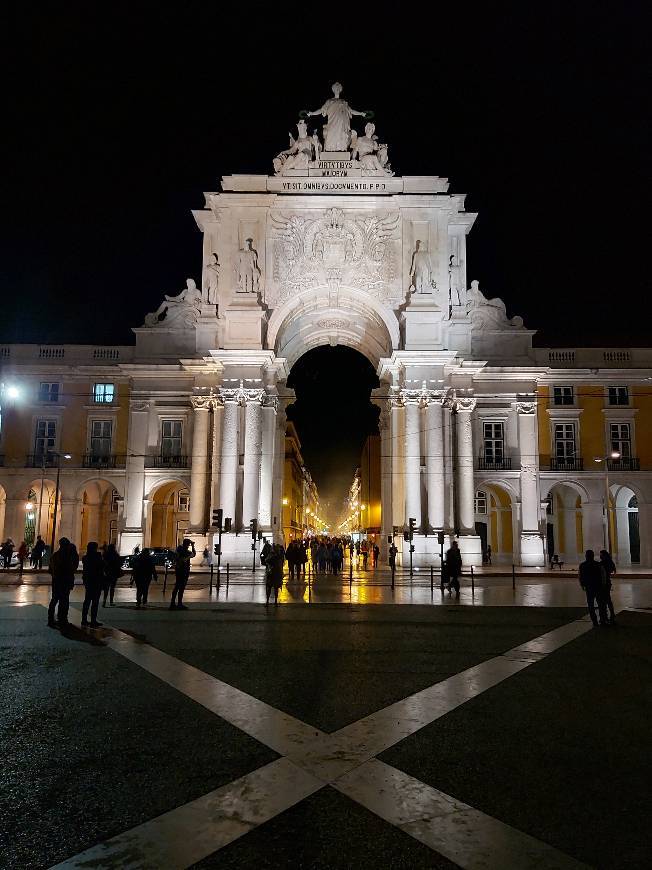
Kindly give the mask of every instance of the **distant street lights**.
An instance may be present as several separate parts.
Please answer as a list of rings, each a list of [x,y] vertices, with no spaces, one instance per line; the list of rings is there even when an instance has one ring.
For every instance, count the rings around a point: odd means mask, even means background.
[[[595,463],[604,463],[605,479],[604,508],[604,541],[605,549],[611,554],[612,550],[611,529],[609,514],[610,491],[608,462],[612,459],[618,459],[622,456],[619,451],[612,451],[608,456],[600,457],[594,457]]]

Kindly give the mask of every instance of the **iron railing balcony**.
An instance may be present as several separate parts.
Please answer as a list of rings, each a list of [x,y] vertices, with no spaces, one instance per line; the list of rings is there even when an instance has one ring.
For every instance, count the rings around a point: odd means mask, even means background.
[[[93,468],[110,469],[118,467],[124,467],[125,463],[125,457],[121,455],[111,454],[98,454],[88,453],[83,455],[81,464],[83,468]]]
[[[584,465],[583,458],[579,457],[550,457],[550,471],[572,472],[583,471],[584,469]]]
[[[188,469],[191,464],[191,457],[184,455],[151,455],[145,457],[145,468]]]
[[[639,458],[631,457],[621,457],[619,458],[611,458],[607,459],[608,471],[640,471],[640,462]]]
[[[27,455],[25,465],[26,467],[35,468],[57,468],[58,460],[57,454],[49,452],[51,453],[35,453]]]
[[[512,469],[512,462],[511,457],[493,458],[488,458],[484,456],[480,456],[478,459],[478,470],[487,471],[503,471]]]

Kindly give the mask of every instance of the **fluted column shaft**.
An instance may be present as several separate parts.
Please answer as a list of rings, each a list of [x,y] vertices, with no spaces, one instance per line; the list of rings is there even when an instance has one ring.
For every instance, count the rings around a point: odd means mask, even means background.
[[[443,411],[441,403],[438,399],[430,400],[426,408],[426,438],[427,448],[426,452],[427,474],[428,509],[428,519],[431,526],[436,530],[443,530],[445,523],[445,500],[444,455]]]
[[[220,505],[223,510],[224,518],[230,517],[235,523],[237,484],[238,460],[238,416],[239,408],[236,400],[225,399],[223,415],[220,482]]]
[[[243,484],[243,506],[242,523],[247,528],[251,519],[258,519],[259,509],[260,484],[262,449],[262,403],[260,399],[251,398],[246,402],[245,413],[244,475]]]
[[[268,400],[262,410],[262,454],[260,480],[259,519],[261,527],[267,531],[271,529],[272,523],[272,495],[275,460],[275,451],[274,447],[276,423],[276,404],[274,400]]]
[[[203,399],[191,399],[194,408],[193,421],[193,430],[190,487],[190,526],[193,531],[205,531],[207,526],[206,511],[206,495],[208,483],[208,442],[209,420],[209,402]]]
[[[421,455],[420,442],[420,408],[417,400],[407,400],[405,406],[405,505],[406,509],[405,522],[407,526],[410,518],[416,519],[416,529],[420,529],[422,524],[421,509],[420,460]]]
[[[475,405],[475,400],[462,400],[457,402],[457,472],[458,484],[457,489],[459,502],[458,507],[458,519],[460,527],[460,534],[475,534],[475,492],[473,458],[473,441],[471,415]]]

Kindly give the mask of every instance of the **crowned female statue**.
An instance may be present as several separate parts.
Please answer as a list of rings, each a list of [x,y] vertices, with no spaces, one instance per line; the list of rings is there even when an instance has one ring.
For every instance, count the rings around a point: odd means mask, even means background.
[[[348,150],[351,136],[351,119],[353,115],[364,117],[366,113],[352,109],[346,101],[340,98],[343,86],[337,81],[332,87],[334,97],[326,101],[320,109],[307,113],[307,116],[321,115],[327,118],[327,124],[323,126],[324,152],[342,152]]]

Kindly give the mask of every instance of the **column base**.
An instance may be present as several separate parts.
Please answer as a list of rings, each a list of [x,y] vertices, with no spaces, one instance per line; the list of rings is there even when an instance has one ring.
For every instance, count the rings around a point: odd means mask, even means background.
[[[438,541],[437,533],[426,536],[422,534],[415,534],[413,542],[415,549],[412,555],[413,559],[413,566],[420,568],[433,566],[439,568],[441,564],[441,547]],[[403,568],[409,567],[410,562],[409,543],[397,537],[396,544],[401,554],[401,564]],[[446,533],[444,544],[444,557],[454,537]]]
[[[142,549],[143,545],[143,534],[142,529],[133,530],[125,529],[120,533],[119,540],[118,549],[121,555],[124,556],[132,554],[136,546]]]
[[[237,535],[233,533],[223,534],[221,548],[221,565],[223,569],[228,564],[235,569],[251,569],[253,562],[252,539],[250,533],[246,532]],[[214,546],[218,544],[219,536],[216,532],[208,536],[210,541],[209,549],[213,554]],[[260,549],[264,542],[256,540],[256,568],[260,568]],[[213,555],[213,560],[216,564],[217,557]]]
[[[542,536],[537,533],[522,532],[520,536],[520,562],[521,566],[540,567],[545,565],[545,556]]]
[[[462,557],[462,563],[464,567],[481,567],[483,563],[482,554],[481,538],[477,535],[460,535],[457,540]]]

